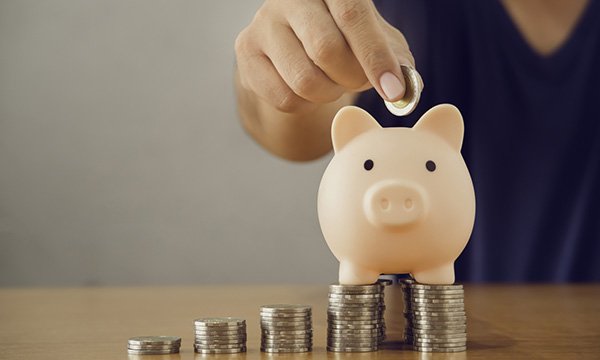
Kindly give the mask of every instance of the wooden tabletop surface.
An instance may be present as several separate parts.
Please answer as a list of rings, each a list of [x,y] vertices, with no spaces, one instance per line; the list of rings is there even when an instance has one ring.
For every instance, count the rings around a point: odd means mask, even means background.
[[[245,285],[241,286],[82,288],[50,288],[0,289],[0,359],[201,359],[329,359],[512,359],[600,359],[600,285],[523,285],[519,286],[475,285],[466,286],[465,299],[468,321],[468,352],[451,354],[432,354],[403,350],[399,342],[402,326],[401,318],[402,306],[400,290],[396,287],[386,289],[386,320],[389,340],[385,350],[371,353],[329,353],[325,351],[326,325],[327,286],[258,286]],[[270,303],[300,303],[313,305],[314,350],[310,353],[278,355],[260,353],[259,306]],[[196,355],[193,351],[193,319],[207,316],[237,316],[247,319],[248,335],[248,353],[234,355]],[[127,338],[141,335],[174,335],[182,337],[181,353],[167,356],[129,356],[126,351]]]

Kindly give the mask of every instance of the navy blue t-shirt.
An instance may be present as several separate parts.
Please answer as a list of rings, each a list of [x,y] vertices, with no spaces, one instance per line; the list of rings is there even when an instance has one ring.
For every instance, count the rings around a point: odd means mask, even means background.
[[[578,281],[600,281],[600,1],[591,0],[567,41],[549,56],[540,56],[528,45],[499,1],[390,0],[376,2],[381,15],[404,33],[415,57],[417,66],[425,84],[420,103],[414,113],[405,118],[395,117],[386,110],[380,97],[372,90],[359,96],[357,105],[367,109],[384,126],[412,126],[426,110],[439,103],[452,103],[461,110],[465,121],[465,138],[462,152],[473,178],[477,203],[475,227],[469,244],[456,263],[457,281],[555,282]]]

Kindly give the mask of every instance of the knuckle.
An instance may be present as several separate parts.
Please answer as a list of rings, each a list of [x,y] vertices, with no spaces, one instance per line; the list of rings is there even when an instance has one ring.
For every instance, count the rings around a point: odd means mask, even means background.
[[[278,98],[276,99],[274,104],[277,110],[287,113],[292,113],[296,111],[300,108],[302,104],[302,100],[291,90],[289,90],[280,92]]]
[[[350,28],[355,27],[365,18],[367,14],[368,8],[362,5],[360,1],[349,1],[347,2],[343,2],[336,14],[339,23],[338,25],[342,28]]]
[[[323,36],[316,41],[310,55],[311,59],[319,66],[320,66],[334,62],[342,53],[342,45],[335,36]]]
[[[377,72],[385,69],[388,59],[389,55],[385,48],[381,47],[368,46],[364,51],[363,64],[364,68],[369,70],[373,72]]]
[[[314,90],[318,80],[318,74],[316,69],[312,68],[305,68],[297,73],[291,82],[290,86],[294,91],[296,93],[302,96],[310,95]]]
[[[240,32],[236,38],[234,43],[234,47],[235,53],[239,55],[240,54],[244,52],[246,44],[246,38],[247,30],[245,29]]]

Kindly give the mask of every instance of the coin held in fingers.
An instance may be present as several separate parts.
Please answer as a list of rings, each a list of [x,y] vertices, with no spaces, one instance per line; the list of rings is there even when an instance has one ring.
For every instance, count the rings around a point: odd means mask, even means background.
[[[387,108],[391,113],[397,116],[405,116],[411,113],[416,107],[418,103],[424,86],[420,75],[415,69],[401,64],[401,68],[405,81],[405,93],[402,99],[392,102],[384,101]]]

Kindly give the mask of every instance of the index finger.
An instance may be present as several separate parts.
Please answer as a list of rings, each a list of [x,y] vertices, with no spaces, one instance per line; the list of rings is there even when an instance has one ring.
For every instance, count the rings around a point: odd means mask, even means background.
[[[399,62],[396,58],[382,28],[377,20],[376,11],[371,1],[361,0],[325,0],[331,14],[338,27],[342,33],[370,82],[384,99],[391,101],[399,100],[404,95],[405,85]]]

